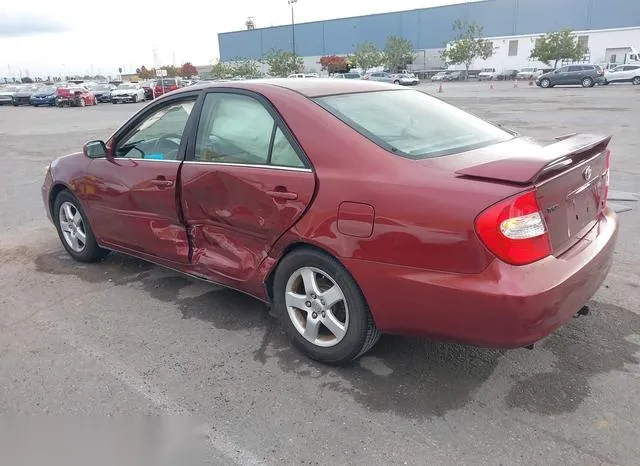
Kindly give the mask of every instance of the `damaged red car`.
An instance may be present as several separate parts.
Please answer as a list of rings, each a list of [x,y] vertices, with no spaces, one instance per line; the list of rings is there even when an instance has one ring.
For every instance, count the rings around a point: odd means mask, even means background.
[[[487,122],[424,93],[387,84],[352,80],[282,80],[202,84],[169,93],[139,111],[106,141],[87,142],[82,152],[56,159],[50,164],[42,189],[44,205],[66,251],[79,262],[97,261],[110,251],[124,253],[247,293],[273,306],[296,346],[307,356],[326,363],[347,363],[373,348],[381,333],[407,334],[484,346],[514,348],[531,345],[567,322],[590,300],[605,278],[612,263],[618,228],[617,217],[606,204],[611,158],[608,136],[577,134],[544,146]]]

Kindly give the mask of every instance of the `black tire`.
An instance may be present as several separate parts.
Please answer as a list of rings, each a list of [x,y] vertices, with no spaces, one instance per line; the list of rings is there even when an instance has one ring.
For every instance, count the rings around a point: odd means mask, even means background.
[[[336,365],[348,363],[360,357],[373,347],[381,335],[374,322],[365,299],[358,285],[345,268],[336,260],[328,254],[309,248],[302,248],[293,251],[282,259],[275,273],[273,288],[273,308],[296,347],[308,357],[323,363]],[[315,344],[304,338],[294,325],[289,315],[285,301],[286,289],[289,278],[297,271],[304,267],[312,267],[320,270],[334,281],[340,288],[343,293],[348,309],[348,323],[344,337],[335,346],[323,347]]]
[[[593,79],[589,77],[586,77],[582,79],[581,84],[583,88],[589,88],[594,86],[595,84],[594,80]]]
[[[71,257],[80,262],[95,262],[107,255],[109,251],[98,246],[94,235],[86,215],[82,208],[81,204],[71,192],[67,190],[63,190],[57,196],[55,200],[52,215],[61,243]],[[82,218],[86,240],[83,250],[80,252],[75,251],[67,244],[62,231],[60,223],[60,212],[61,206],[66,202],[71,203],[80,214]]]
[[[399,80],[395,80],[394,83],[394,84],[399,85],[400,85],[400,81]]]
[[[551,81],[547,78],[545,78],[540,81],[540,86],[543,88],[550,88],[551,86]]]
[[[134,103],[138,103],[138,99],[137,95],[134,95],[133,102]]]
[[[640,85],[640,76],[637,76],[632,79],[632,84],[635,85]]]

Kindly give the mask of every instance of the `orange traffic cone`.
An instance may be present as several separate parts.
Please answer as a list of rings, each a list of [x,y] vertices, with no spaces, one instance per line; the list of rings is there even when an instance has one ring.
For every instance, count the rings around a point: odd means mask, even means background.
[[[439,86],[438,93],[443,93],[443,87],[441,83]]]

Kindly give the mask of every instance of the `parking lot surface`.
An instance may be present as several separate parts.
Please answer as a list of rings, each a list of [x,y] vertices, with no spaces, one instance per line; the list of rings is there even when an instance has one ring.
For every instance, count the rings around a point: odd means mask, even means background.
[[[640,87],[626,86],[540,89],[523,84],[454,83],[421,85],[424,90],[485,118],[546,142],[569,132],[612,133],[613,166],[611,203],[620,211],[621,229],[615,263],[608,279],[591,303],[591,315],[574,320],[532,349],[501,351],[385,335],[373,351],[351,366],[335,368],[312,363],[293,350],[276,321],[262,304],[238,293],[186,278],[139,260],[112,253],[100,264],[83,265],[73,262],[64,251],[51,224],[46,219],[39,193],[45,166],[53,157],[78,150],[87,139],[105,138],[143,104],[60,109],[0,107],[0,145],[3,168],[0,172],[0,212],[4,227],[0,234],[0,413],[107,415],[171,414],[192,416],[207,433],[206,455],[211,464],[566,464],[638,464],[640,405],[640,208],[633,193],[640,193],[640,105]],[[0,448],[0,463],[7,463]]]

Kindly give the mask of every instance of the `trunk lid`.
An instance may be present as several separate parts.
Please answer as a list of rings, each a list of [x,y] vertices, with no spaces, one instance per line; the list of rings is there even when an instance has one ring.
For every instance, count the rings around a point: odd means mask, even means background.
[[[556,142],[547,146],[530,145],[518,147],[527,149],[514,155],[460,168],[454,171],[459,176],[481,180],[527,186],[535,185],[537,199],[549,232],[553,254],[557,256],[563,253],[585,235],[595,224],[605,206],[608,186],[608,147],[611,137],[587,134],[578,134],[562,137]]]

